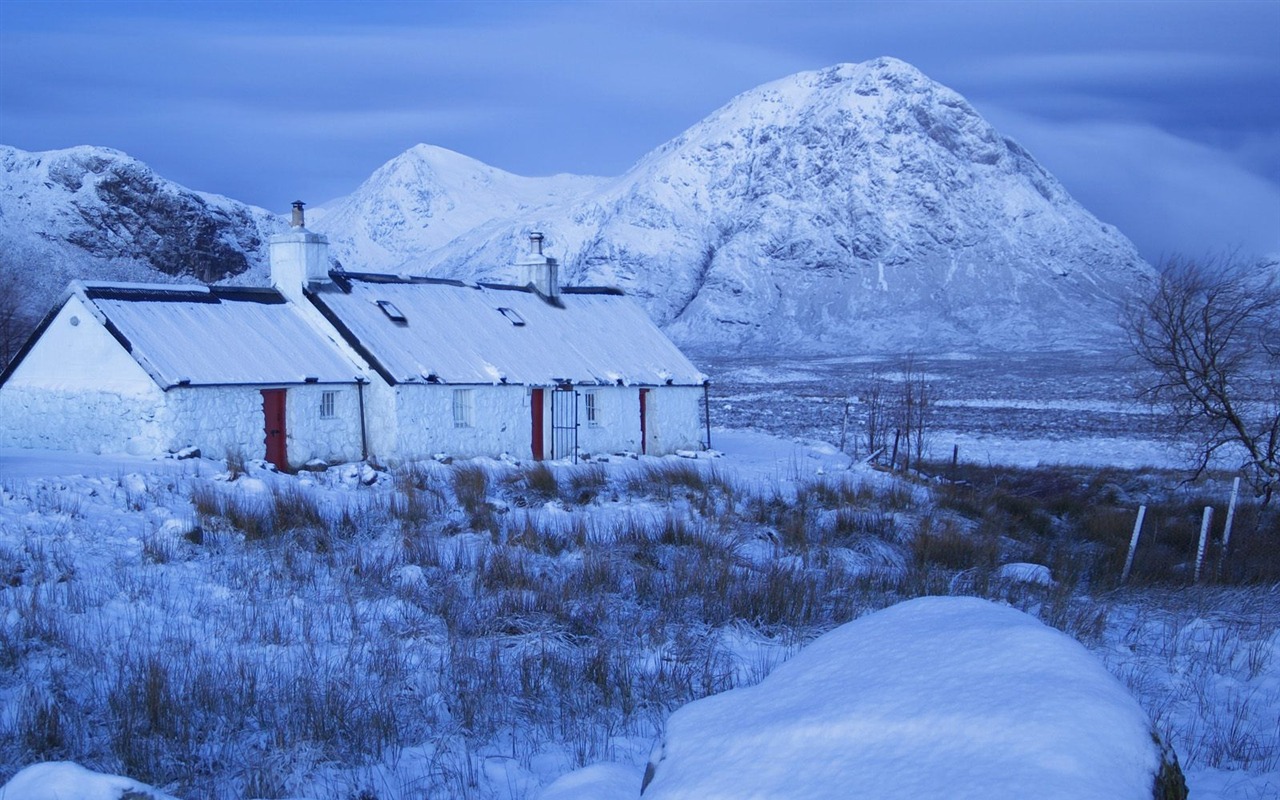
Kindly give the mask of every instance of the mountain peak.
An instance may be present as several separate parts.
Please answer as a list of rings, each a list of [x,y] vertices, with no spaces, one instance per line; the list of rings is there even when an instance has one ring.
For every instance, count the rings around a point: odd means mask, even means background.
[[[1008,349],[1077,347],[1115,336],[1117,305],[1154,274],[1124,237],[1086,212],[1030,154],[996,132],[964,98],[899,59],[884,57],[795,74],[744,92],[616,178],[518,176],[439,146],[421,143],[388,161],[351,195],[328,205],[312,226],[330,236],[335,254],[353,270],[407,271],[470,279],[514,280],[513,260],[531,228],[543,231],[567,283],[617,286],[636,296],[677,340],[696,349],[833,353],[969,347]],[[274,217],[171,184],[122,153],[101,148],[75,148],[43,155],[2,150],[0,257],[66,265],[76,278],[94,274],[78,264],[125,264],[211,280],[260,266]]]

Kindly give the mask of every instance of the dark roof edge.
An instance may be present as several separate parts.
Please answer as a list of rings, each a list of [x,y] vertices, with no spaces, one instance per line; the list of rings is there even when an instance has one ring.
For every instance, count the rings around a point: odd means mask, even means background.
[[[250,302],[274,305],[285,304],[288,300],[275,288],[238,286],[213,286],[185,287],[177,285],[172,289],[161,288],[153,285],[130,286],[125,283],[111,286],[87,285],[82,289],[85,297],[91,300],[112,300],[136,302],[182,302],[216,304],[223,301]]]
[[[206,388],[260,386],[265,388],[278,387],[324,386],[352,386],[362,382],[354,378],[347,380],[321,380],[309,381],[305,380],[283,381],[254,381],[232,382],[204,382],[182,381],[161,386],[162,390],[166,392],[174,389],[185,388]]]
[[[253,302],[271,305],[286,304],[287,300],[281,292],[274,288],[268,287],[228,286],[211,286],[210,291],[218,298],[227,300]]]
[[[463,281],[452,279],[417,276],[399,275],[384,273],[364,273],[344,271],[339,273],[344,281],[351,282],[359,282],[379,284],[411,284],[444,285],[462,288],[475,288],[475,284],[469,284]]]
[[[71,297],[67,297],[47,312],[9,363],[0,373],[0,387],[2,387],[33,348],[44,333],[49,327]]]
[[[561,294],[588,295],[626,296],[622,289],[614,287],[599,287],[580,286],[576,287],[561,287]]]
[[[536,293],[536,291],[531,285],[520,286],[512,284],[507,284],[487,282],[481,282],[477,285],[487,290],[502,291],[512,291],[526,293]]]
[[[318,293],[308,290],[304,290],[304,295],[346,342],[354,350],[390,385],[394,386],[398,383],[390,372],[368,349],[332,309],[328,307]]]

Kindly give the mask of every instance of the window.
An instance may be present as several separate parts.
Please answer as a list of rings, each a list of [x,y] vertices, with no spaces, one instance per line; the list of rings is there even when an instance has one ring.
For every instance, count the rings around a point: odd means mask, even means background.
[[[376,303],[391,321],[398,323],[407,323],[407,319],[404,315],[392,302],[384,300],[377,300]]]
[[[337,391],[325,391],[321,393],[320,404],[320,419],[332,419],[336,417],[335,407]]]
[[[588,426],[592,428],[600,427],[600,418],[599,409],[596,392],[586,392],[584,395],[586,415]]]
[[[515,309],[504,307],[499,307],[498,311],[504,315],[513,325],[518,327],[526,324],[524,319]]]
[[[454,428],[469,428],[474,426],[474,408],[473,389],[454,389],[453,394],[453,405],[452,403]]]

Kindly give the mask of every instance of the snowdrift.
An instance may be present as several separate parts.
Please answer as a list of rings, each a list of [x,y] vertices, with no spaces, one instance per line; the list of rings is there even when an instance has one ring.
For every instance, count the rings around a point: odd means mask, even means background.
[[[730,691],[689,704],[672,715],[664,741],[656,747],[646,775],[643,800],[742,798],[829,798],[1023,800],[1139,800],[1184,798],[1187,791],[1173,753],[1160,745],[1144,712],[1118,681],[1076,641],[1017,610],[974,598],[930,597],[906,602],[840,627],[817,640],[755,687]]]

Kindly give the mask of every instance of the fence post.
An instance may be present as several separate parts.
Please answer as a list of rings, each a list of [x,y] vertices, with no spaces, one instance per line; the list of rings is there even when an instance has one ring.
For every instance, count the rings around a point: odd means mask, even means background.
[[[1127,582],[1130,574],[1146,510],[1146,505],[1140,505],[1132,535],[1125,564],[1122,572],[1121,583]]]
[[[1213,510],[1211,506],[1206,506],[1203,513],[1201,530],[1199,539],[1194,572],[1194,581],[1199,582],[1201,575],[1203,561],[1207,546],[1208,534],[1211,522]]]
[[[1233,487],[1229,502],[1229,506],[1225,523],[1217,571],[1218,578],[1221,579],[1222,572],[1224,563],[1227,557],[1230,538],[1236,506],[1240,481],[1240,477],[1236,476],[1233,482]]]
[[[847,396],[843,401],[843,412],[840,437],[840,445],[839,449],[842,454],[845,453],[847,438],[847,434],[850,406],[850,402]]]

